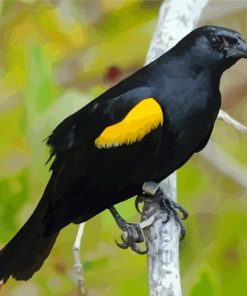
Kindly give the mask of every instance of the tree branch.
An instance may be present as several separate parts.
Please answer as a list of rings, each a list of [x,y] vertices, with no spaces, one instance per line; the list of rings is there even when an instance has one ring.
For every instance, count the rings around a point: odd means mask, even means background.
[[[228,124],[232,126],[236,129],[243,133],[247,133],[247,126],[244,125],[240,123],[229,115],[228,113],[222,110],[221,109],[218,115],[218,119],[222,120]]]
[[[85,223],[80,223],[75,242],[73,246],[74,260],[74,268],[78,284],[78,296],[82,296],[86,295],[86,291],[84,282],[83,271],[83,267],[81,263],[80,254],[80,250],[81,242],[84,231]]]
[[[160,295],[165,296],[171,295],[178,296],[182,295],[180,283],[179,266],[179,240],[180,230],[173,218],[167,223],[163,224],[161,217],[164,219],[164,213],[156,203],[151,201],[145,201],[141,220],[145,220],[154,215],[156,220],[153,225],[149,226],[144,230],[149,250],[148,255],[149,290],[151,296],[156,296]],[[182,38],[192,30],[198,21],[203,10],[208,1],[206,0],[168,0],[163,2],[159,13],[159,17],[156,30],[148,53],[146,63],[149,63],[158,57],[177,43]],[[163,189],[167,196],[175,201],[177,196],[176,179],[176,172],[160,183],[160,187]]]
[[[2,279],[0,282],[0,291],[3,286],[4,284],[4,281]]]

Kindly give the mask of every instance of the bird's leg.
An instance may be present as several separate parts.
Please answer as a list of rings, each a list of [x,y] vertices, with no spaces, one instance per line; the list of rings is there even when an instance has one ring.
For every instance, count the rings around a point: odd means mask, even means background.
[[[143,186],[143,193],[142,195],[137,197],[136,202],[137,210],[139,211],[138,204],[146,199],[145,198],[151,199],[153,202],[157,202],[160,206],[167,214],[166,220],[164,220],[164,223],[168,222],[172,217],[173,217],[178,224],[179,224],[181,231],[181,240],[185,237],[186,231],[185,227],[182,221],[182,220],[186,219],[189,215],[187,211],[181,206],[168,197],[164,192],[159,186],[159,184],[152,182],[146,182]],[[178,212],[179,210],[182,214],[182,219],[179,215]]]
[[[116,222],[119,227],[123,232],[121,236],[123,242],[121,243],[116,242],[117,245],[121,248],[126,249],[129,247],[135,252],[139,254],[144,254],[148,251],[146,250],[143,251],[139,248],[138,243],[140,243],[145,242],[145,238],[142,229],[142,227],[138,224],[127,223],[119,214],[114,206],[113,206],[109,208],[109,209],[113,216]]]
[[[146,199],[151,198],[152,200],[155,194],[159,188],[159,184],[154,182],[145,182],[143,185],[142,189],[143,191],[141,195],[137,195],[135,202],[135,206],[137,210],[140,214],[142,213],[139,207],[139,204],[144,202],[145,200]]]

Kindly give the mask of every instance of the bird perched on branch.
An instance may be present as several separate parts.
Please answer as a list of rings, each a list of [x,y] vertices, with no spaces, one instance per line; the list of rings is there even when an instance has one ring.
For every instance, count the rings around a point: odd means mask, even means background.
[[[106,209],[110,209],[120,227],[127,231],[127,237],[121,246],[125,248],[129,246],[134,250],[139,252],[137,243],[141,241],[140,233],[135,237],[133,224],[129,224],[120,217],[113,206],[118,203],[138,194],[142,194],[142,184],[147,181],[159,182],[183,165],[193,154],[203,149],[210,137],[221,103],[219,86],[222,73],[241,58],[247,58],[247,46],[242,35],[233,30],[212,26],[204,26],[193,31],[180,41],[176,46],[153,62],[120,82],[59,124],[48,138],[47,142],[51,147],[51,156],[55,157],[51,167],[52,174],[41,199],[30,218],[15,236],[0,252],[0,278],[4,284],[10,276],[18,280],[27,280],[39,269],[49,254],[61,229],[70,223],[80,223],[86,221]],[[172,216],[179,222],[184,236],[184,228],[177,210],[181,210],[186,217],[187,215],[183,208],[172,202],[162,191],[157,190],[154,197],[168,213],[168,217]]]

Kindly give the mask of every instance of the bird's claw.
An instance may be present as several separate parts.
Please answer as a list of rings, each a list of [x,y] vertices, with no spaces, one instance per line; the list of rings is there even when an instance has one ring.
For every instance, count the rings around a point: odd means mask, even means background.
[[[140,213],[141,214],[142,213],[139,207],[139,204],[144,202],[144,197],[141,195],[137,195],[137,196],[135,200],[135,207],[139,214]]]
[[[166,219],[162,223],[166,223],[173,217],[178,224],[179,224],[181,231],[180,237],[181,241],[185,236],[186,234],[186,230],[184,225],[182,221],[183,220],[187,219],[189,215],[187,211],[180,205],[168,197],[166,195],[160,187],[154,182],[146,182],[143,186],[143,194],[136,197],[135,204],[137,210],[140,214],[139,204],[143,202],[147,198],[154,201],[157,201],[162,209],[167,213]],[[178,211],[182,212],[182,217],[179,216]]]
[[[115,242],[119,248],[126,249],[129,247],[129,246],[123,237],[122,233],[121,236],[122,241],[120,244],[115,238]]]
[[[160,188],[154,196],[155,199],[158,199],[158,201],[160,205],[160,207],[166,211],[167,215],[166,221],[165,219],[162,223],[166,223],[173,217],[178,224],[179,224],[181,231],[180,239],[182,240],[185,236],[186,234],[186,230],[182,220],[185,220],[189,215],[187,211],[181,206],[177,203],[172,200],[164,194],[164,193]],[[178,211],[179,210],[182,214],[182,218],[179,216]]]
[[[129,248],[129,247],[135,252],[139,254],[146,254],[148,250],[149,249],[141,250],[138,244],[139,243],[145,242],[144,234],[143,233],[141,228],[139,224],[132,224],[126,223],[123,227],[123,233],[121,236],[122,242],[120,243],[115,240],[116,243],[120,248],[125,249]]]

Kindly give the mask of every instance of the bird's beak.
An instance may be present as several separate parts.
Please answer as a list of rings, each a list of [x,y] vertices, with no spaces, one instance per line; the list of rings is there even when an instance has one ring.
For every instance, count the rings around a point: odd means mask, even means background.
[[[237,46],[227,48],[227,57],[242,58],[247,58],[247,44],[243,42]]]

